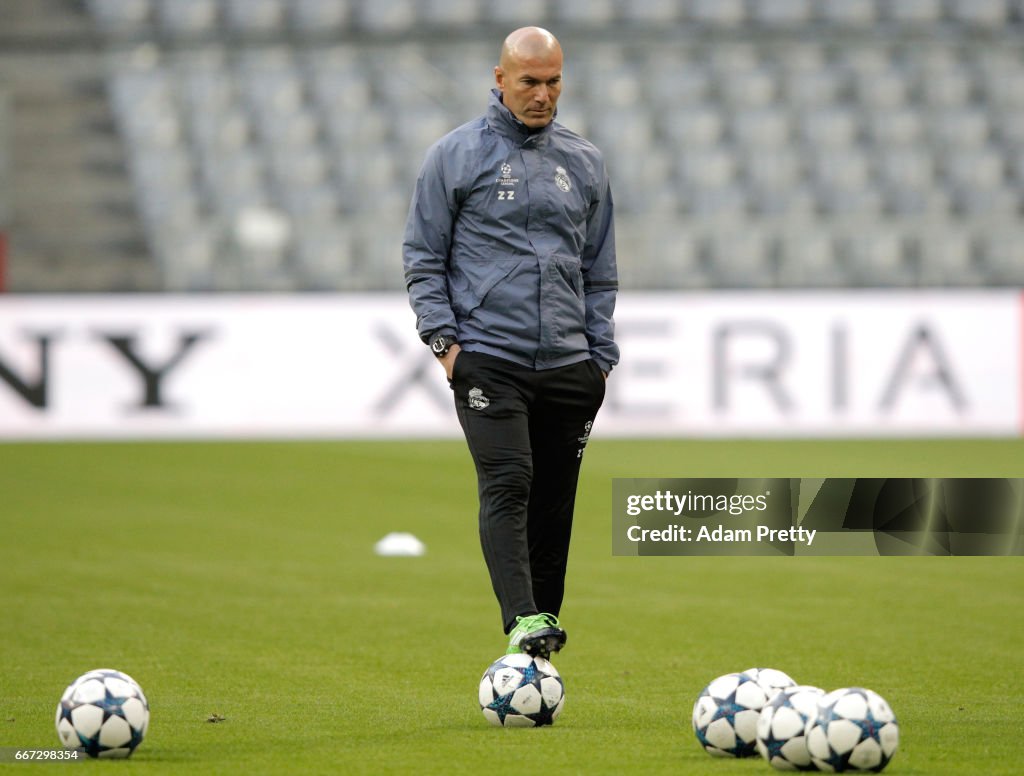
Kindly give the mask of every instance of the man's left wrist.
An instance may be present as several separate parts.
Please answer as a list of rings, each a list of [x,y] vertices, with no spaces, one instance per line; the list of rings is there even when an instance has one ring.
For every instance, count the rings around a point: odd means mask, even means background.
[[[447,334],[437,334],[430,341],[430,349],[435,356],[440,359],[445,357],[453,345],[459,344],[455,336]]]

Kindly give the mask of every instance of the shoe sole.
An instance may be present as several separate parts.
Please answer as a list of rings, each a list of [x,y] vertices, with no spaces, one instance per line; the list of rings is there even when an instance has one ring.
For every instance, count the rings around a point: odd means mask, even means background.
[[[541,657],[548,660],[551,653],[559,651],[565,645],[567,638],[566,632],[560,629],[548,628],[533,633],[523,639],[519,646],[521,650],[532,657]]]

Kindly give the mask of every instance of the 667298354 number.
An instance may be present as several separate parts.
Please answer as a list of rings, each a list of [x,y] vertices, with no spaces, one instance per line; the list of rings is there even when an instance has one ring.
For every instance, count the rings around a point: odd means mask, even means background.
[[[37,761],[75,761],[81,759],[85,759],[85,755],[75,750],[59,749],[28,749],[8,747],[0,747],[0,763],[6,762]]]

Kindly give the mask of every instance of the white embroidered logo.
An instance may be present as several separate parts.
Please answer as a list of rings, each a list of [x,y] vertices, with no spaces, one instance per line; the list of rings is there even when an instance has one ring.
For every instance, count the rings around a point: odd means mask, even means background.
[[[477,387],[469,389],[467,400],[468,406],[473,409],[482,410],[486,408],[490,403],[490,399],[484,395],[481,389]]]
[[[500,166],[500,177],[496,178],[496,183],[500,186],[513,187],[519,182],[519,178],[512,177],[513,168],[507,161]]]
[[[584,432],[582,436],[577,438],[577,440],[581,446],[578,449],[577,454],[577,458],[581,458],[589,440],[593,424],[593,421],[587,421],[584,427]]]
[[[561,191],[568,193],[571,189],[571,183],[566,170],[562,166],[557,166],[555,172],[555,180],[556,184]]]
[[[577,441],[578,441],[584,445],[586,445],[589,439],[593,424],[593,421],[587,421],[584,427],[584,432],[583,436],[579,437]]]

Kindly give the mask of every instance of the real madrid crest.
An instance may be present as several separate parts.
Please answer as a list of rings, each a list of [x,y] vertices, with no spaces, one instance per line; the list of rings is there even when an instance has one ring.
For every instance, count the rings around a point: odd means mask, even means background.
[[[560,190],[567,193],[571,190],[571,183],[565,168],[558,166],[555,171],[555,180],[556,184]]]

